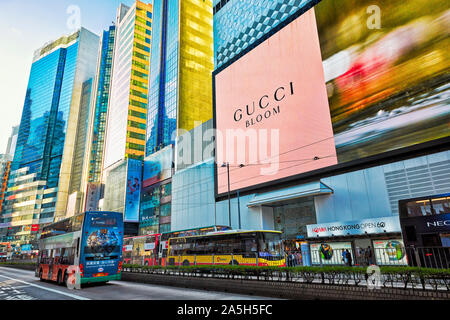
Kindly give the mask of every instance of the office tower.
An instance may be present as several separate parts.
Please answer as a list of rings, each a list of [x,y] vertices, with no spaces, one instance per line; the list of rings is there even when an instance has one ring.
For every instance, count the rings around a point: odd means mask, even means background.
[[[118,161],[129,158],[143,160],[144,156],[146,129],[150,51],[152,32],[152,5],[137,1],[131,8],[121,5],[118,10],[116,26],[116,35],[109,108],[108,113],[104,167],[106,169]]]
[[[137,234],[137,225],[139,221],[139,205],[140,185],[142,173],[142,163],[145,153],[146,125],[148,97],[148,84],[150,68],[150,53],[152,37],[153,6],[137,0],[130,8],[122,4],[118,10],[116,25],[116,34],[112,72],[110,99],[108,109],[106,138],[103,164],[105,189],[103,205],[104,210],[123,212],[125,225],[125,234],[130,235]]]
[[[12,159],[8,154],[0,154],[0,219],[1,217],[2,209],[5,198],[5,196],[7,188],[7,183],[10,171],[10,170]],[[1,239],[1,235],[0,233],[0,237]]]
[[[245,1],[237,0],[214,0],[214,44],[215,66],[216,69],[226,63],[267,34],[281,23],[289,19],[295,13],[300,10],[305,11],[321,1],[319,0],[275,0],[271,1],[263,0],[249,0]]]
[[[7,188],[7,183],[9,176],[11,165],[13,159],[17,141],[19,126],[13,126],[11,136],[9,137],[7,146],[5,154],[0,154],[0,214],[1,214]],[[1,234],[0,237],[1,239]]]
[[[211,74],[214,68],[213,59],[213,21],[212,0],[188,0],[180,1],[154,0],[154,21],[150,79],[146,155],[147,156],[175,142],[175,129],[182,129],[187,131],[212,118],[212,81]]]
[[[6,151],[6,154],[11,156],[11,161],[14,156],[15,150],[17,144],[17,140],[18,136],[19,126],[15,126],[12,128],[12,132],[10,138],[8,139],[8,143]]]
[[[78,178],[80,153],[84,152],[82,131],[85,127],[91,85],[94,77],[98,51],[99,37],[86,29],[82,28],[76,32],[49,43],[35,52],[30,74],[14,157],[8,182],[7,201],[3,215],[0,220],[0,228],[8,228],[7,240],[25,243],[34,240],[39,228],[35,227],[65,217],[69,192]]]
[[[116,26],[110,26],[108,30],[104,31],[101,37],[96,76],[92,93],[91,106],[85,156],[81,185],[81,190],[82,202],[77,211],[94,210],[98,210],[98,202],[101,195],[102,187],[102,179],[103,159],[105,140],[107,112],[110,99],[110,90],[116,30]]]

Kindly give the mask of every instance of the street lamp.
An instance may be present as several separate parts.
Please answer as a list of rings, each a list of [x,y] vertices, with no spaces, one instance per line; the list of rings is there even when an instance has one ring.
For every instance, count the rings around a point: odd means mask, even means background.
[[[227,169],[228,183],[228,192],[229,212],[229,224],[230,228],[232,227],[231,224],[231,205],[230,186],[230,176],[229,163],[223,163],[221,167],[224,168],[226,167]],[[240,230],[241,228],[241,223],[240,204],[239,191],[237,191],[238,208],[239,228]],[[240,163],[239,168],[242,168],[246,165],[241,164]]]
[[[230,176],[229,167],[229,163],[223,163],[222,166],[222,168],[226,167],[227,168],[228,182],[228,193],[229,211],[229,224],[230,228],[232,228],[231,223],[231,207],[230,190]]]

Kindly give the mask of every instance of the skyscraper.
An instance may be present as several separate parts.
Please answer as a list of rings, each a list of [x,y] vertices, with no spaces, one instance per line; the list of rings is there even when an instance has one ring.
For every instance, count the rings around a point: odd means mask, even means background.
[[[12,128],[12,132],[10,138],[8,139],[8,143],[7,147],[6,154],[11,156],[11,161],[14,156],[15,150],[17,144],[17,140],[18,136],[19,126],[15,126]]]
[[[181,129],[188,131],[212,118],[212,81],[211,74],[214,68],[213,55],[213,15],[212,0],[188,0],[180,1],[154,0],[154,21],[150,79],[148,120],[146,152],[147,156],[175,142],[174,130]]]
[[[131,8],[121,5],[118,10],[116,26],[116,36],[109,107],[108,114],[104,168],[108,168],[118,161],[129,158],[143,160],[144,156],[146,129],[150,51],[152,32],[152,5],[137,0]]]
[[[140,185],[142,177],[142,163],[145,153],[146,127],[148,96],[148,85],[150,69],[150,56],[152,36],[153,6],[137,0],[130,8],[122,4],[118,9],[116,25],[116,34],[109,105],[108,105],[106,137],[103,165],[103,179],[105,186],[103,209],[108,211],[124,212],[125,234],[130,235],[137,233],[137,225],[139,221],[139,203]]]
[[[116,30],[116,26],[111,26],[101,35],[96,77],[94,83],[91,100],[91,107],[89,119],[89,124],[87,132],[87,140],[81,185],[82,207],[74,208],[80,211],[88,210],[97,210],[101,189],[104,147],[105,143],[106,125],[108,106],[110,99],[110,91],[115,38]]]
[[[1,218],[2,209],[5,198],[7,187],[7,183],[15,150],[17,142],[19,126],[14,126],[10,137],[8,141],[6,152],[5,154],[0,154],[0,216]],[[1,239],[1,234],[0,237]]]
[[[11,174],[8,182],[7,201],[3,215],[0,220],[0,228],[8,228],[7,240],[25,243],[34,240],[37,225],[48,223],[65,216],[69,191],[77,177],[79,152],[84,152],[81,132],[85,125],[87,110],[89,106],[90,87],[95,74],[99,37],[82,27],[79,31],[49,43],[35,52],[27,89],[14,158],[11,168]]]
[[[185,131],[189,131],[212,118],[212,79],[211,74],[214,69],[213,52],[213,20],[212,0],[186,0],[180,1],[154,0],[154,19],[152,53],[150,66],[149,99],[147,127],[147,138],[141,199],[140,226],[140,234],[169,231],[171,227],[171,187],[173,148],[176,142],[176,136]],[[157,172],[166,172],[163,174],[154,174]]]

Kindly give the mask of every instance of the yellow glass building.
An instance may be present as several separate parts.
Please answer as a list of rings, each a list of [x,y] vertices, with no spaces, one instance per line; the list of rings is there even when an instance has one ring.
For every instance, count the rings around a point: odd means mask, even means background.
[[[175,143],[176,130],[181,129],[189,131],[212,118],[212,72],[214,68],[213,25],[213,13],[212,0],[185,0],[181,1],[155,0],[154,5],[155,20],[154,18],[150,82],[148,120],[146,153],[147,157],[168,145]]]

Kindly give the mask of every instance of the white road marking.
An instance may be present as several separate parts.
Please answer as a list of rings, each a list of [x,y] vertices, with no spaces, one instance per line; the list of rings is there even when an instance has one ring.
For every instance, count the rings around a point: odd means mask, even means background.
[[[79,300],[89,300],[91,299],[87,298],[60,291],[41,286],[17,279],[9,277],[4,275],[0,275],[0,277],[2,277],[18,282],[31,286],[41,289],[49,291],[55,293],[63,295]]]

